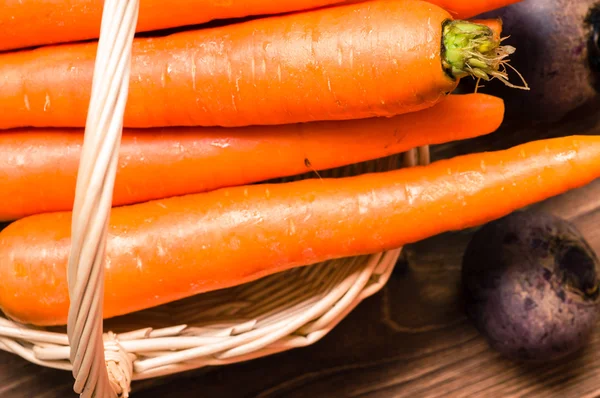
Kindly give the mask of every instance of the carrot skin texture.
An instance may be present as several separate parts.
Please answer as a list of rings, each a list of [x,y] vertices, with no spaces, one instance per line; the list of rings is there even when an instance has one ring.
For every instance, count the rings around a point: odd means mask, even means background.
[[[443,22],[451,16],[443,9],[425,2],[408,0],[374,0],[369,2],[322,9],[214,28],[182,32],[160,38],[137,38],[134,43],[130,86],[123,127],[203,126],[235,126],[284,124],[322,120],[359,119],[378,116],[388,117],[432,107],[456,87],[457,81],[446,74],[442,66],[440,45]],[[0,129],[24,127],[84,127],[89,100],[96,47],[96,43],[78,43],[0,54]]]
[[[107,247],[104,316],[109,317],[136,311],[199,293],[245,283],[276,272],[325,260],[388,250],[444,232],[480,225],[523,207],[587,184],[600,176],[600,136],[574,136],[530,142],[504,151],[466,155],[424,166],[337,179],[312,179],[282,184],[269,184],[235,187],[115,208],[111,214]],[[27,217],[13,223],[0,233],[0,304],[7,316],[25,323],[48,325],[66,323],[68,311],[68,291],[66,279],[71,215],[68,211]]]
[[[1,0],[0,7],[3,11],[0,15],[0,51],[57,43],[71,42],[98,38],[103,4],[103,0],[77,0],[65,1],[45,0]],[[250,16],[273,14],[305,10],[341,2],[344,0],[292,0],[276,2],[267,0],[232,0],[228,1],[208,0],[173,0],[166,2],[162,0],[140,0],[140,9],[136,31],[144,32],[205,23],[213,20],[239,18]]]
[[[51,0],[1,0],[0,7],[3,11],[0,15],[0,51],[19,49],[35,46],[78,41],[98,38],[103,4],[101,0],[80,0],[65,2],[58,2]],[[219,19],[229,19],[260,15],[268,15],[307,10],[344,3],[361,2],[366,1],[322,0],[298,0],[277,2],[265,0],[233,0],[226,2],[211,0],[172,0],[168,2],[161,0],[141,0],[140,11],[136,32],[144,32],[200,24]],[[446,8],[455,19],[464,19],[519,1],[511,0],[429,0],[430,3]],[[40,14],[46,17],[39,18]]]
[[[483,94],[451,95],[433,107],[420,111],[394,117],[275,126],[231,128],[167,128],[147,130],[124,130],[113,197],[113,206],[123,205],[180,195],[207,191],[229,186],[241,185],[353,164],[402,152],[419,146],[437,144],[475,137],[493,132],[501,125],[504,115],[504,102],[500,98]],[[0,133],[0,220],[12,220],[39,213],[72,210],[83,132],[79,129],[19,129]]]

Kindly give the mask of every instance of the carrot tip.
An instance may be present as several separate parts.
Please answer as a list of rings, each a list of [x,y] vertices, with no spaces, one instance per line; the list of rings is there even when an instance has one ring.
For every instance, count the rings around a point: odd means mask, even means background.
[[[513,67],[509,63],[508,57],[516,51],[514,47],[500,44],[504,40],[489,27],[483,24],[459,20],[445,22],[443,29],[443,42],[442,46],[443,66],[447,73],[454,78],[469,76],[487,81],[495,79],[502,81],[507,86],[519,89],[530,90],[522,75]],[[507,66],[515,71],[523,82],[524,86],[517,86],[508,81]]]

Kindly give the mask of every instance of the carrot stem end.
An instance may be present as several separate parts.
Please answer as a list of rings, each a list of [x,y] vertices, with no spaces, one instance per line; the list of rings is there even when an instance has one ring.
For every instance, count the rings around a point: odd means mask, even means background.
[[[517,86],[509,82],[506,66],[511,68],[508,57],[515,52],[515,48],[508,45],[501,45],[502,39],[498,36],[486,25],[460,20],[454,20],[445,22],[443,27],[442,50],[443,67],[450,76],[457,79],[468,76],[487,81],[496,79],[511,87],[520,89],[529,90],[527,83],[517,71],[523,82],[524,86]]]

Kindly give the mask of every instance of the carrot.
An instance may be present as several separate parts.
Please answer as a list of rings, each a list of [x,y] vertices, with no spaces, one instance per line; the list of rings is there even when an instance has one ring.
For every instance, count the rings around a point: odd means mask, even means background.
[[[292,182],[234,187],[114,208],[110,216],[106,258],[104,313],[106,318],[140,310],[200,293],[241,284],[284,270],[326,260],[388,250],[444,232],[480,225],[515,210],[588,183],[600,176],[600,136],[574,136],[533,142],[501,151],[466,155],[424,166],[336,179],[309,179]],[[66,324],[68,312],[67,262],[70,249],[71,212],[58,212],[31,216],[14,222],[0,233],[0,306],[6,315],[21,322],[42,325]]]
[[[103,6],[103,0],[74,0],[66,1],[44,0],[2,0],[0,7],[3,11],[0,15],[0,51],[57,43],[71,42],[98,38]],[[239,18],[252,16],[283,13],[310,9],[341,2],[344,0],[288,0],[284,1],[256,0],[172,0],[167,2],[163,0],[141,0],[136,32],[145,32],[205,23],[213,20]]]
[[[474,17],[480,14],[520,2],[522,0],[427,0],[445,9],[456,19],[465,19]]]
[[[76,0],[72,1],[36,0],[3,0],[0,7],[3,11],[0,15],[0,51],[18,49],[27,47],[94,39],[98,38],[103,4],[102,0]],[[306,10],[342,3],[355,3],[359,1],[329,0],[290,0],[277,2],[264,0],[231,0],[227,1],[207,0],[172,0],[168,2],[160,0],[141,0],[136,32],[145,32],[201,24],[211,21],[261,15],[267,15]],[[516,0],[429,0],[430,3],[437,4],[447,9],[455,19],[466,19],[483,12],[516,2]]]
[[[428,3],[414,0],[375,0],[366,3],[335,7],[269,18],[215,28],[182,32],[161,38],[137,38],[133,47],[131,82],[124,118],[125,127],[141,128],[171,126],[236,126],[286,124],[319,120],[342,120],[395,115],[425,109],[437,103],[455,88],[460,77],[473,75],[506,79],[498,70],[503,62],[497,55],[507,52],[508,47],[501,47],[488,27],[461,21],[448,21],[450,14]],[[1,54],[0,62],[0,129],[23,127],[84,127],[97,43],[80,43]]]
[[[377,118],[337,122],[321,122],[276,126],[231,128],[167,128],[147,130],[125,130],[122,139],[119,163],[112,205],[121,205],[185,194],[207,191],[222,187],[239,185],[353,164],[402,152],[418,146],[437,144],[475,137],[495,131],[501,124],[504,114],[504,102],[499,98],[482,94],[451,95],[432,108],[390,118]],[[34,214],[72,209],[83,134],[81,129],[20,129],[0,133],[0,220],[11,220]]]
[[[434,4],[448,11],[454,19],[468,19],[483,13],[491,11],[519,2],[523,0],[424,0],[429,3]],[[355,3],[353,4],[367,2],[370,0],[345,0],[344,4]]]

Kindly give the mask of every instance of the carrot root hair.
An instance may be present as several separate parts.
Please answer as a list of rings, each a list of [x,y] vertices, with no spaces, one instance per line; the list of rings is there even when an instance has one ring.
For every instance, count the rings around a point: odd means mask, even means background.
[[[515,47],[508,45],[500,45],[507,38],[502,38],[488,26],[482,23],[458,20],[451,20],[444,23],[442,45],[443,65],[447,73],[455,78],[461,78],[467,76],[471,76],[479,80],[489,81],[495,79],[499,80],[507,86],[519,89],[530,90],[523,76],[510,64],[509,56],[515,52]],[[507,71],[507,67],[515,71],[522,81],[524,86],[518,86],[510,82]]]

